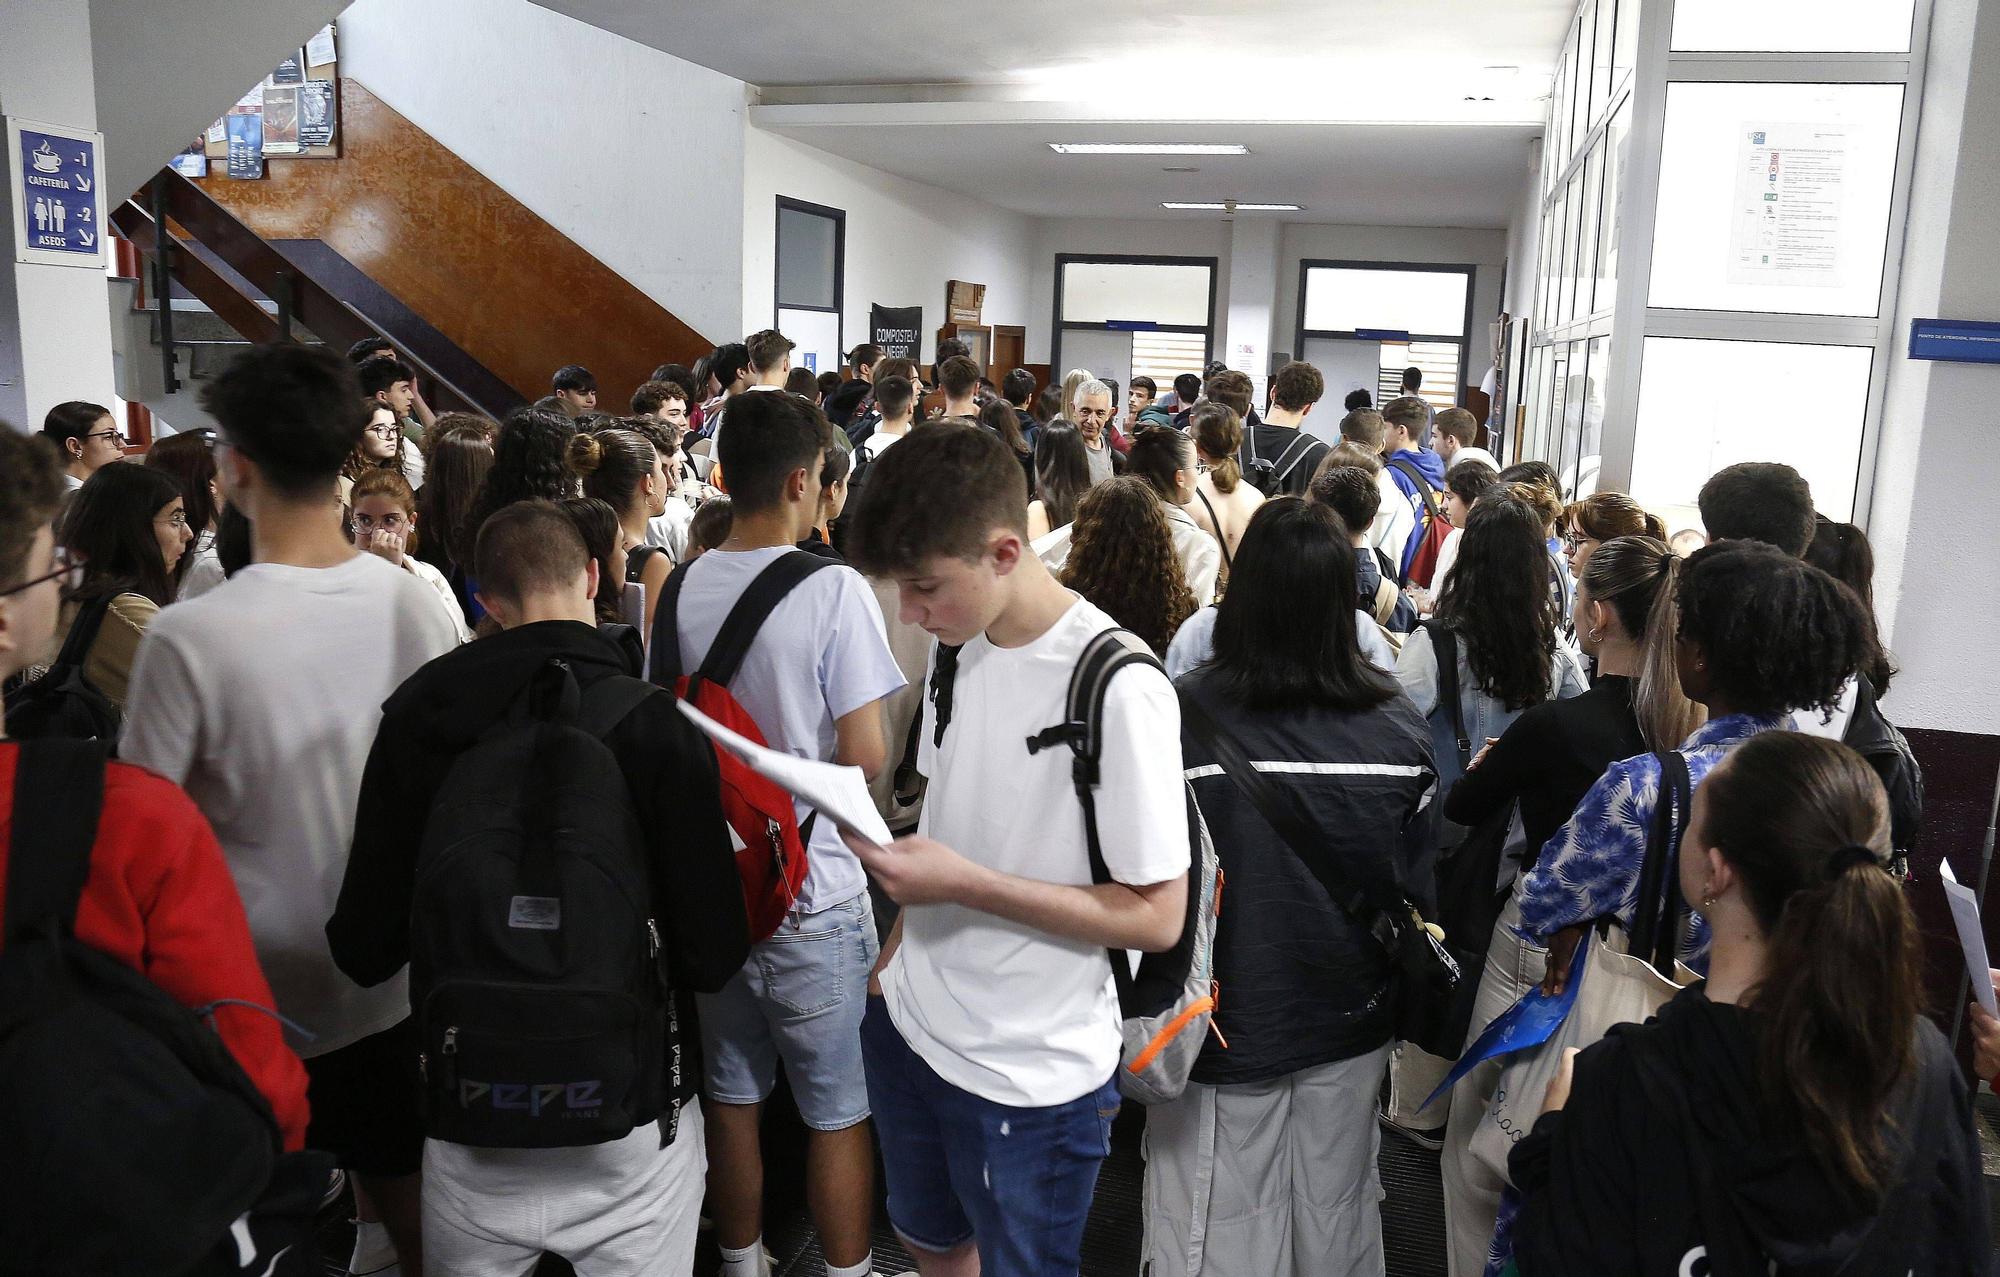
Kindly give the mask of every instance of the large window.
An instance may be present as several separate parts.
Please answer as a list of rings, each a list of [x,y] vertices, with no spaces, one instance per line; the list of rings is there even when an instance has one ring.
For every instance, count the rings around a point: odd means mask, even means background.
[[[777,327],[794,343],[793,365],[819,371],[839,369],[843,351],[844,211],[781,196],[777,200],[774,279]]]
[[[1315,366],[1325,379],[1327,400],[1337,402],[1353,389],[1368,389],[1378,401],[1400,393],[1402,371],[1417,366],[1424,374],[1420,393],[1437,408],[1456,406],[1466,379],[1474,269],[1473,265],[1306,260],[1301,263],[1296,357]]]
[[[1071,369],[1083,368],[1118,387],[1121,405],[1125,388],[1133,376],[1150,376],[1163,391],[1182,373],[1202,374],[1213,346],[1213,318],[1218,262],[1216,258],[1063,254],[1056,257],[1055,309],[1051,356],[1052,376],[1059,380]]]

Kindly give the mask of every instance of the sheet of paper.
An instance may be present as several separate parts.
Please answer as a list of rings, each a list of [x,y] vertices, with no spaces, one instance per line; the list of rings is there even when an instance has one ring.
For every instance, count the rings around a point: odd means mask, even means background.
[[[336,41],[333,27],[329,25],[310,38],[305,47],[308,66],[320,66],[336,62]]]
[[[1538,985],[1497,1018],[1478,1036],[1420,1108],[1425,1108],[1447,1094],[1458,1081],[1483,1061],[1540,1045],[1553,1036],[1573,1007],[1584,973],[1588,953],[1595,938],[1594,932],[1577,948],[1568,980],[1562,993],[1550,998],[1542,994]]]
[[[1977,898],[1972,890],[1957,881],[1948,862],[1942,862],[1941,881],[1961,943],[1975,1000],[1990,1014],[2000,1016],[1990,973],[1990,964],[1984,940]]]
[[[686,701],[679,701],[680,710],[694,725],[757,772],[808,804],[839,827],[883,846],[893,837],[873,803],[862,769],[800,758],[756,744],[712,719]]]

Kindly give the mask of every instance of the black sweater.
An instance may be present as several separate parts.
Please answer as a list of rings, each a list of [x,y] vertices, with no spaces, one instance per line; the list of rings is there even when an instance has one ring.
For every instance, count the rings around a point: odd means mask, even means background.
[[[508,710],[529,678],[551,658],[566,659],[584,691],[607,676],[629,673],[618,641],[581,622],[552,621],[528,624],[463,646],[423,666],[390,697],[364,772],[350,860],[327,935],[336,965],[359,985],[375,985],[395,975],[410,959],[409,927],[416,866],[432,802],[454,760]],[[712,749],[663,692],[644,700],[604,738],[622,767],[651,856],[652,915],[659,925],[670,978],[678,989],[718,991],[746,961],[750,944],[742,889],[722,812],[717,767]],[[678,1012],[680,1058],[694,1062],[700,1056],[691,1005],[681,997]],[[699,1092],[700,1068],[681,1069],[676,1104]]]
[[[1635,681],[1625,676],[1603,676],[1584,694],[1567,699],[1545,701],[1527,710],[1503,733],[1484,760],[1455,783],[1444,804],[1445,818],[1462,825],[1473,826],[1517,798],[1528,849],[1524,870],[1533,867],[1546,843],[1572,815],[1577,805],[1610,764],[1648,751],[1631,704]],[[1484,743],[1474,741],[1475,754]]]
[[[1572,1093],[1564,1111],[1543,1117],[1510,1154],[1510,1171],[1524,1202],[1513,1229],[1514,1253],[1524,1277],[1575,1274],[1670,1277],[1705,1271],[1720,1277],[1832,1277],[1930,1277],[1989,1273],[1992,1263],[1987,1204],[1969,1094],[1941,1034],[1925,1019],[1917,1022],[1917,1069],[1889,1106],[1897,1168],[1886,1193],[1868,1199],[1828,1178],[1795,1130],[1774,1116],[1759,1085],[1755,1010],[1710,1003],[1697,985],[1679,995],[1645,1026],[1622,1025],[1576,1059]]]
[[[1193,1081],[1214,1085],[1262,1081],[1373,1051],[1391,1038],[1391,958],[1369,931],[1335,904],[1316,877],[1219,768],[1194,734],[1183,729],[1183,758],[1225,879],[1215,941],[1216,1025],[1228,1048],[1211,1035],[1192,1072]],[[1351,713],[1311,707],[1268,713],[1247,710],[1216,690],[1213,666],[1184,674],[1176,687],[1199,702],[1253,762],[1280,761],[1308,766],[1266,775],[1299,795],[1313,824],[1325,832],[1336,864],[1363,891],[1391,900],[1406,889],[1423,823],[1417,819],[1435,779],[1428,726],[1401,692],[1377,708]]]

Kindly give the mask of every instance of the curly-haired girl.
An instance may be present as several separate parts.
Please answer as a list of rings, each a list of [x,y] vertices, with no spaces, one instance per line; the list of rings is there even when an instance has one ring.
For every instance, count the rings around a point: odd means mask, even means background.
[[[1058,579],[1143,639],[1161,656],[1182,622],[1198,608],[1187,582],[1164,510],[1150,485],[1140,478],[1125,475],[1096,485],[1078,502],[1070,550]]]

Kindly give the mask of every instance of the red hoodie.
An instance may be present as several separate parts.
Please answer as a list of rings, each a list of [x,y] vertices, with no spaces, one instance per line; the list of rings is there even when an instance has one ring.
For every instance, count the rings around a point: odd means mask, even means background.
[[[229,870],[209,824],[185,793],[167,780],[133,765],[109,763],[96,843],[74,927],[79,940],[135,968],[179,1003],[194,1009],[222,999],[240,999],[264,1008],[275,1002],[254,953],[245,915]],[[284,1041],[277,1019],[237,1005],[218,1008],[212,1020],[224,1042],[273,1109],[287,1152],[302,1149],[308,1121],[307,1076],[299,1059]],[[4,908],[18,743],[0,741],[0,908]]]

